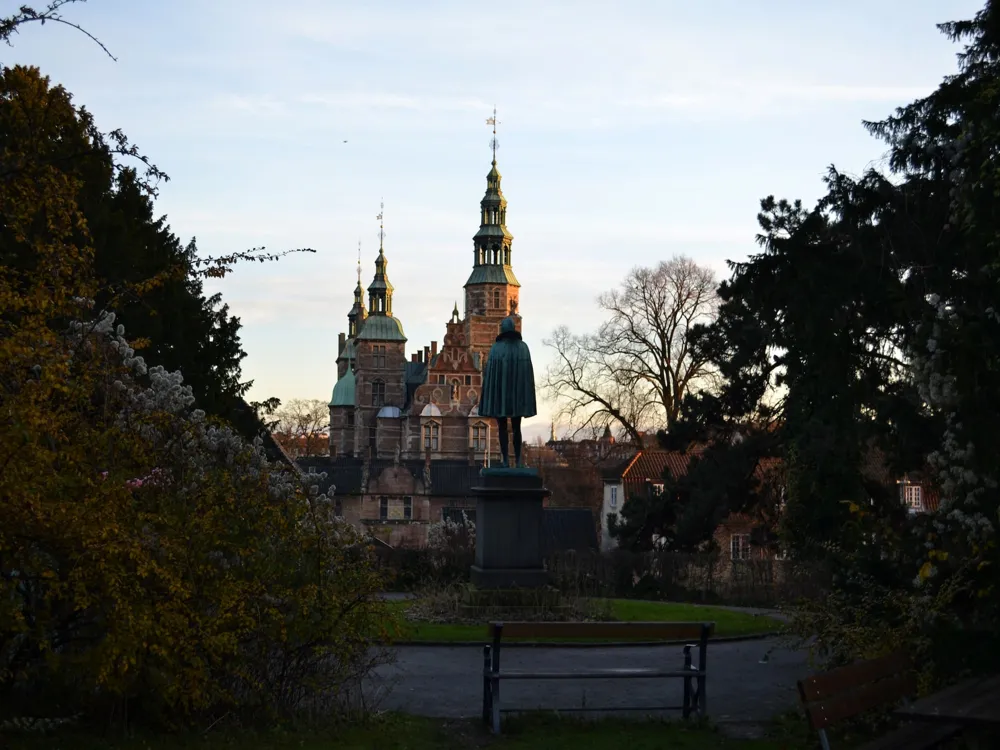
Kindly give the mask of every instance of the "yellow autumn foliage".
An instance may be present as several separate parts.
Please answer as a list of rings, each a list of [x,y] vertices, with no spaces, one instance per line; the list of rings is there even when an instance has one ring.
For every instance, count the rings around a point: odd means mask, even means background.
[[[51,158],[53,143],[37,138],[39,118],[58,118],[63,132],[85,132],[84,117],[61,88],[33,84],[26,68],[0,71],[4,77],[19,76],[20,96],[0,103],[0,558],[0,714],[129,715],[176,723],[223,710],[288,711],[333,701],[368,668],[390,620],[376,594],[381,586],[364,539],[332,514],[332,505],[284,467],[268,463],[259,445],[249,445],[224,426],[208,422],[178,378],[138,359],[110,314],[91,308],[97,289],[86,223],[78,206],[81,185],[72,162]]]

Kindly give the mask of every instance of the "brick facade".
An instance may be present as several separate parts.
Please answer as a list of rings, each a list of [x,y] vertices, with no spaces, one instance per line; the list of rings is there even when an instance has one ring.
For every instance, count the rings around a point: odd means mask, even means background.
[[[377,477],[366,471],[347,488],[334,479],[343,514],[354,523],[388,530],[377,535],[391,544],[420,542],[426,536],[420,527],[439,520],[445,507],[474,507],[466,492],[472,481],[463,481],[461,491],[449,480],[430,482],[430,476],[475,471],[486,462],[498,461],[500,453],[495,420],[478,417],[484,366],[503,319],[515,313],[515,327],[521,331],[521,319],[516,314],[520,288],[511,266],[513,236],[506,229],[506,201],[500,189],[500,175],[494,162],[487,178],[487,191],[481,203],[480,228],[474,237],[473,269],[464,287],[465,315],[455,308],[447,322],[440,352],[435,341],[407,355],[402,323],[394,315],[384,247],[380,247],[366,311],[360,274],[348,320],[348,333],[338,336],[337,383],[330,406],[330,469],[334,475],[342,467],[379,466]],[[394,516],[388,519],[382,497]],[[391,469],[383,467],[385,461],[393,462]]]

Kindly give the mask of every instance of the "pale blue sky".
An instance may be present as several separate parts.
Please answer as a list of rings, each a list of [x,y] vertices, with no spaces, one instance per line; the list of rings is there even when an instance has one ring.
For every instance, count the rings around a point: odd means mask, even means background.
[[[500,153],[525,331],[540,376],[550,358],[541,341],[558,324],[584,331],[600,321],[594,298],[622,278],[631,267],[685,253],[725,275],[724,261],[752,253],[759,199],[767,194],[815,200],[827,164],[858,172],[885,152],[860,124],[928,92],[955,67],[955,49],[933,24],[974,15],[983,0],[738,0],[589,2],[584,0],[482,3],[464,1],[202,0],[90,0],[64,12],[103,40],[118,58],[116,64],[81,35],[65,27],[26,27],[0,62],[36,64],[90,109],[104,129],[121,128],[172,177],[157,203],[180,238],[197,236],[201,251],[217,255],[261,244],[275,250],[309,245],[320,252],[242,268],[216,287],[244,322],[245,374],[256,382],[251,397],[327,398],[334,383],[337,333],[345,329],[355,278],[357,243],[362,240],[364,285],[370,281],[377,244],[378,203],[384,196],[389,277],[397,289],[393,308],[405,326],[410,352],[444,336],[444,325],[470,271],[472,242],[490,158],[485,117],[498,105]],[[548,407],[526,425],[528,435],[548,432]],[[4,14],[24,0],[0,0]]]

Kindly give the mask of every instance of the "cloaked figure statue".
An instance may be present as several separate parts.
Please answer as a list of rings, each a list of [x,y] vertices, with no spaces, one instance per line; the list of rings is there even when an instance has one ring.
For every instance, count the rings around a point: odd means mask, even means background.
[[[479,411],[480,416],[496,418],[502,458],[501,467],[508,468],[508,418],[512,424],[515,464],[519,467],[523,466],[521,459],[522,440],[520,423],[522,418],[533,416],[537,413],[533,370],[529,348],[516,328],[514,318],[510,316],[502,321],[500,331],[489,353],[483,380],[483,390]]]

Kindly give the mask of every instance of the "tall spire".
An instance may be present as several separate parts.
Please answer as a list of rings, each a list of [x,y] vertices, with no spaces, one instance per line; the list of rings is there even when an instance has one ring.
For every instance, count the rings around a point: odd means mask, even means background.
[[[353,339],[357,336],[360,328],[363,324],[367,316],[364,301],[364,290],[361,283],[361,264],[360,260],[361,246],[361,242],[359,238],[358,248],[357,283],[354,292],[354,303],[348,315],[349,325],[349,329],[348,338]]]
[[[486,119],[487,125],[491,126],[494,136],[490,143],[493,158],[491,168],[487,176],[487,188],[481,203],[481,222],[479,230],[474,236],[474,268],[467,284],[496,283],[520,286],[511,268],[511,247],[513,238],[506,226],[507,201],[502,192],[501,185],[501,176],[497,167],[496,154],[498,143],[495,136],[498,122],[495,107],[492,116]]]
[[[388,280],[386,271],[387,267],[387,260],[384,253],[384,201],[380,205],[380,212],[377,217],[379,224],[379,253],[375,262],[376,271],[372,283],[368,286],[369,298],[370,315],[392,315],[392,300],[393,286]]]

